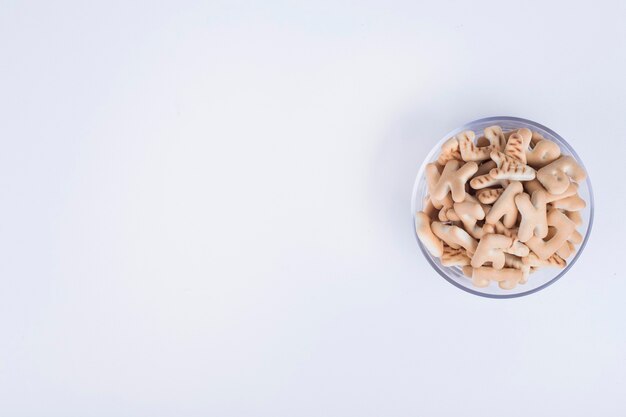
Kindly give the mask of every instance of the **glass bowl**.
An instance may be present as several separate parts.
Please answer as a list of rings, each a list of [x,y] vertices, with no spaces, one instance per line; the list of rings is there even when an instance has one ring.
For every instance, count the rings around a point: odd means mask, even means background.
[[[475,295],[493,298],[513,298],[532,294],[549,286],[565,275],[576,262],[583,251],[589,238],[593,222],[594,208],[593,193],[588,171],[586,181],[579,183],[579,196],[587,202],[586,208],[580,212],[584,223],[576,229],[584,236],[582,243],[578,245],[574,254],[568,258],[566,267],[562,269],[550,267],[541,268],[529,276],[527,283],[518,285],[513,290],[503,290],[494,282],[483,288],[474,287],[470,278],[465,276],[460,267],[449,267],[443,266],[438,258],[432,256],[416,236],[420,249],[432,267],[446,280],[457,287]],[[548,128],[536,122],[521,118],[503,116],[484,118],[470,122],[454,130],[446,135],[433,147],[420,168],[414,186],[412,194],[411,207],[413,219],[413,228],[415,232],[415,213],[422,210],[424,199],[428,193],[425,173],[426,165],[437,160],[442,144],[449,138],[465,130],[471,130],[475,132],[477,138],[481,136],[485,128],[494,125],[500,125],[504,132],[525,127],[533,131],[537,131],[547,139],[558,144],[563,155],[571,155],[584,169],[584,164],[571,146],[560,135]]]

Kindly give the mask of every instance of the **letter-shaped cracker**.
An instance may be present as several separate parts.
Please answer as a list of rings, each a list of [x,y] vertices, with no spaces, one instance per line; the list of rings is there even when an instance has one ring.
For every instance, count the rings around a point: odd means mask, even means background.
[[[477,147],[474,143],[475,135],[473,131],[465,131],[457,135],[457,139],[459,144],[460,154],[464,161],[483,161],[489,159],[492,148],[488,147]]]
[[[577,194],[568,197],[556,200],[551,203],[554,208],[562,209],[567,210],[573,212],[583,210],[586,206],[586,202]]]
[[[483,220],[485,216],[482,206],[478,203],[467,201],[454,204],[454,210],[463,224],[466,231],[472,236],[477,239],[483,238],[483,228],[476,226],[477,220]]]
[[[512,157],[520,162],[525,165],[527,164],[526,155],[526,150],[528,149],[532,135],[532,133],[529,129],[521,128],[516,132],[510,135],[506,146],[504,150],[504,153]]]
[[[517,133],[522,136],[523,143],[527,143],[526,148],[528,148],[529,147],[532,140],[533,133],[527,128],[521,128],[515,133]]]
[[[513,243],[512,244],[509,248],[505,249],[504,250],[505,253],[513,255],[520,257],[528,256],[528,255],[530,251],[528,247],[523,243],[517,239],[513,239]]]
[[[476,195],[479,201],[484,204],[493,204],[500,196],[503,192],[505,188],[499,188],[495,189],[482,189],[477,191]]]
[[[517,236],[518,229],[516,228],[507,228],[501,221],[497,221],[494,225],[497,234],[502,234],[506,236],[511,237],[515,239]]]
[[[582,215],[578,212],[573,212],[565,211],[564,213],[576,226],[577,227],[581,226],[583,223]]]
[[[438,215],[438,219],[443,222],[456,221],[460,221],[460,219],[453,208],[445,206],[439,211]]]
[[[578,184],[572,182],[567,188],[564,193],[560,194],[551,194],[546,191],[546,200],[549,204],[550,203],[570,197],[577,195],[579,186]]]
[[[522,242],[527,242],[534,235],[542,239],[546,237],[548,232],[546,205],[546,196],[545,192],[538,190],[533,193],[531,199],[526,193],[522,193],[515,196],[515,203],[522,216],[518,232],[518,239]]]
[[[525,265],[520,257],[509,254],[505,254],[505,267],[517,269],[522,271],[524,277],[520,281],[521,284],[525,284],[527,282],[531,267],[530,265]]]
[[[583,168],[577,164],[574,158],[570,156],[563,156],[540,169],[537,173],[537,178],[549,193],[558,195],[564,193],[570,185],[570,178],[576,182],[580,182],[586,178],[586,174]]]
[[[524,265],[521,258],[517,256],[509,254],[505,254],[505,266],[508,267],[519,269],[521,269]]]
[[[484,129],[484,136],[489,142],[493,149],[501,151],[506,147],[507,141],[500,126],[494,125]]]
[[[468,193],[466,193],[466,197],[464,201],[464,202],[467,201],[477,203],[479,203],[478,199],[472,195]]]
[[[497,281],[500,288],[508,290],[512,289],[524,279],[522,270],[511,268],[496,269],[487,267],[481,267],[479,268],[473,268],[472,275],[472,284],[478,287],[484,287],[488,285],[490,281]]]
[[[582,243],[583,239],[583,236],[576,230],[574,230],[568,240],[574,244],[578,244]]]
[[[443,253],[441,257],[441,262],[443,266],[465,266],[470,264],[470,258],[466,254],[465,249],[454,249],[446,245],[443,250]]]
[[[434,199],[440,200],[444,198],[451,191],[452,199],[456,202],[462,202],[465,198],[465,184],[478,168],[476,162],[468,162],[461,166],[462,162],[455,160],[451,160],[446,163],[443,171],[440,175],[439,172],[434,164],[428,164],[426,170],[429,192]]]
[[[532,132],[531,136],[530,145],[533,147],[535,147],[538,142],[545,139],[540,133],[535,131],[536,132]]]
[[[568,241],[555,253],[558,255],[562,258],[565,259],[569,258],[576,251],[575,247],[573,243],[569,241]]]
[[[484,223],[483,228],[483,234],[501,234],[511,238],[516,239],[517,235],[518,228],[509,228],[505,227],[501,221],[496,221],[495,224]],[[486,215],[487,216],[491,210],[491,206],[483,205],[483,209]]]
[[[536,191],[540,190],[546,193],[546,202],[549,203],[569,197],[577,194],[579,186],[575,183],[571,183],[563,194],[550,194],[536,178],[532,180],[523,183],[524,188],[527,193],[531,195]]]
[[[555,228],[555,235],[550,237],[548,241],[544,241],[544,239],[534,236],[525,243],[537,256],[540,260],[546,260],[562,247],[564,243],[570,239],[575,229],[574,223],[564,214],[557,209],[551,209],[547,215],[547,225]]]
[[[473,178],[487,174],[494,168],[498,166],[496,164],[494,161],[490,160],[486,161],[479,165],[477,172],[474,174]]]
[[[441,175],[440,170],[443,171],[443,167],[441,167],[434,163],[429,163],[426,167],[427,186],[428,185],[430,199],[433,205],[436,209],[440,210],[445,207],[452,207],[454,202],[448,192],[442,199],[435,198],[429,191],[434,188]]]
[[[437,200],[431,196],[429,197],[434,207],[438,210],[442,209],[442,208],[446,207],[448,208],[452,206],[454,202],[453,201],[449,193],[441,200]]]
[[[434,234],[442,240],[449,246],[456,249],[463,247],[469,255],[473,255],[477,246],[476,240],[469,235],[466,231],[456,226],[449,225],[445,225],[439,222],[432,222],[431,227]]]
[[[507,180],[497,179],[492,176],[489,173],[484,175],[474,177],[470,182],[471,187],[476,190],[494,186],[499,186],[506,187],[509,183]]]
[[[494,269],[503,269],[505,261],[504,249],[509,248],[512,244],[512,239],[503,235],[487,234],[480,240],[471,261],[471,266],[475,268],[481,267],[483,265],[487,262],[492,262]]]
[[[524,164],[510,156],[498,151],[493,151],[491,154],[491,158],[495,161],[498,167],[491,170],[489,174],[496,179],[503,179],[521,181],[528,181],[534,179],[536,174],[535,170],[528,165]]]
[[[523,187],[521,183],[516,181],[512,181],[495,203],[489,212],[486,216],[486,223],[490,224],[494,224],[503,217],[503,225],[508,228],[512,228],[516,223],[518,212],[515,202],[515,196],[523,192]]]
[[[431,227],[431,220],[427,214],[423,212],[416,212],[415,221],[416,232],[420,240],[429,252],[436,257],[441,257],[443,253],[443,242],[433,234]]]
[[[556,143],[546,140],[540,140],[534,147],[532,150],[526,151],[527,164],[536,169],[539,169],[547,165],[557,159],[561,155],[560,148]]]
[[[429,196],[428,196],[423,199],[423,211],[430,219],[434,220],[438,218],[438,211],[439,211],[433,204]]]
[[[522,258],[522,262],[526,265],[533,267],[554,266],[554,267],[563,268],[566,266],[566,261],[556,253],[546,259],[542,259],[538,257],[535,253],[531,253],[526,257]]]
[[[529,194],[532,195],[533,192],[538,190],[542,190],[546,192],[547,194],[547,191],[536,178],[534,179],[529,181],[523,182],[523,186],[525,191]]]
[[[496,234],[497,232],[496,233],[495,225],[491,225],[486,223],[484,224],[483,225],[483,236],[487,234]]]
[[[439,156],[437,161],[440,166],[445,166],[448,161],[453,159],[460,160],[462,159],[459,149],[459,144],[456,137],[452,137],[445,142],[444,143],[441,148],[441,152]]]

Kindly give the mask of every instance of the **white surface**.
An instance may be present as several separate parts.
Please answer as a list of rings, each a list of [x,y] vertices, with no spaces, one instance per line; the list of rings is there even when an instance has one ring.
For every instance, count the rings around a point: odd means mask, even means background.
[[[615,0],[572,5],[567,2],[308,2],[297,6],[286,2],[132,3],[3,2],[0,11],[0,183],[0,414],[10,416],[553,416],[626,415],[626,341],[623,221],[626,90],[625,3]],[[573,144],[588,167],[595,189],[597,211],[593,234],[585,253],[567,277],[545,291],[522,299],[490,300],[465,294],[434,274],[419,251],[411,229],[409,198],[415,174],[427,151],[445,132],[467,121],[489,115],[517,115],[548,125]]]

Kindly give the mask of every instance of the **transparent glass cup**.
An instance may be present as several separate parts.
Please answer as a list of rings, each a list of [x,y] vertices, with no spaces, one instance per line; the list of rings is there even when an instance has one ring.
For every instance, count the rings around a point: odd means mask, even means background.
[[[470,278],[465,276],[460,267],[446,267],[441,264],[440,260],[429,253],[415,234],[419,247],[429,263],[443,278],[457,287],[473,294],[491,298],[513,298],[532,294],[549,286],[565,275],[576,262],[582,253],[589,238],[593,223],[594,209],[593,192],[588,171],[586,181],[579,183],[579,196],[588,203],[580,213],[584,222],[577,229],[584,238],[581,244],[576,246],[576,252],[568,258],[566,267],[562,269],[551,267],[541,268],[530,275],[527,283],[518,285],[514,290],[503,290],[497,284],[492,282],[488,287],[480,288],[473,286]],[[563,155],[571,155],[584,169],[584,164],[574,150],[560,135],[548,128],[535,122],[520,118],[503,116],[501,117],[490,117],[470,122],[452,131],[442,138],[433,148],[426,158],[419,171],[413,189],[411,204],[413,220],[413,227],[415,231],[415,213],[422,210],[424,199],[428,194],[425,170],[427,164],[435,161],[439,154],[442,144],[449,138],[465,130],[471,130],[475,132],[477,137],[482,136],[484,129],[489,126],[500,125],[504,132],[525,127],[533,131],[537,131],[547,139],[558,144]]]

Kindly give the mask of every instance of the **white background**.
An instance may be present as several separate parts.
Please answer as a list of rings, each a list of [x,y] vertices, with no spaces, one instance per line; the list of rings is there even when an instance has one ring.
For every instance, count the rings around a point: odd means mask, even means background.
[[[617,0],[588,2],[415,1],[229,2],[0,2],[0,414],[4,416],[298,416],[625,416],[626,356],[624,217],[626,110],[626,3]],[[538,294],[514,300],[488,300],[462,292],[436,275],[420,253],[412,231],[409,202],[414,177],[429,148],[448,131],[468,121],[493,114],[526,117],[555,129],[575,147],[589,170],[596,197],[595,225],[587,250],[564,279]]]

